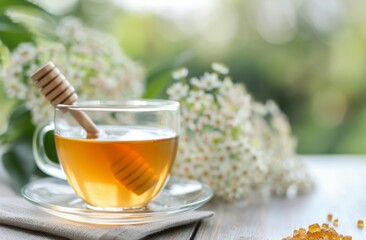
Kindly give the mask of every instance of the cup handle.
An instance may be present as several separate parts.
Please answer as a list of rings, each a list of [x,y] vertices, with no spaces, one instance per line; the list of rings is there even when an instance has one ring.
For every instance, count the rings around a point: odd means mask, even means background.
[[[45,136],[49,131],[54,130],[54,123],[52,122],[48,122],[50,123],[45,123],[37,127],[33,136],[33,153],[37,166],[45,173],[51,176],[62,179],[66,179],[66,176],[60,165],[55,163],[49,159],[45,151],[45,149],[44,140]]]

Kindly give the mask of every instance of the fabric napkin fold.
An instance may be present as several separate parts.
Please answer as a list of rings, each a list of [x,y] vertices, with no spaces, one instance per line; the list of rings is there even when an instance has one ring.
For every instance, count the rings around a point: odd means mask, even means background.
[[[76,240],[107,240],[111,239],[116,240],[134,240],[141,239],[151,234],[163,231],[167,229],[191,223],[214,215],[214,213],[209,211],[194,211],[182,213],[171,217],[165,220],[157,222],[139,225],[132,225],[118,226],[87,224],[75,222],[60,218],[47,213],[29,203],[21,197],[17,196],[11,197],[0,197],[0,232],[12,233],[24,239],[57,239],[66,238]],[[47,233],[51,238],[42,237],[42,233]],[[14,239],[20,239],[13,235]],[[34,238],[37,234],[40,238]],[[23,236],[30,236],[28,238]]]

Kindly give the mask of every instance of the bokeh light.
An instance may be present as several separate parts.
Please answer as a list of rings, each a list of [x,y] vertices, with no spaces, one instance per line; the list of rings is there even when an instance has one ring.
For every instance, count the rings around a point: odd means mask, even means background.
[[[229,67],[234,81],[245,83],[249,91],[260,101],[274,99],[288,116],[293,128],[294,135],[298,138],[300,153],[366,153],[366,147],[361,143],[366,141],[366,94],[366,26],[365,1],[349,0],[211,0],[115,0],[108,1],[96,0],[70,0],[60,1],[34,0],[55,16],[55,21],[65,15],[74,15],[83,19],[85,23],[113,34],[128,54],[145,66],[148,72],[152,72],[188,53],[191,58],[181,65],[188,67],[194,75],[200,74],[214,61],[225,62]],[[163,89],[158,97],[165,97]]]

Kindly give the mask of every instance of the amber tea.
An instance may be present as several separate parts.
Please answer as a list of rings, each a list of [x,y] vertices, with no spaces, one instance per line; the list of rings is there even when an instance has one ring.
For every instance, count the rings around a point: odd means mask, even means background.
[[[56,131],[55,137],[57,153],[64,171],[70,184],[79,196],[87,203],[92,206],[107,208],[133,208],[144,207],[153,198],[159,193],[165,182],[169,173],[175,158],[178,142],[178,138],[174,132],[162,129],[143,127],[128,128],[118,127],[100,127],[105,133],[104,137],[96,139],[86,139],[78,135],[79,133],[75,128],[60,132]]]

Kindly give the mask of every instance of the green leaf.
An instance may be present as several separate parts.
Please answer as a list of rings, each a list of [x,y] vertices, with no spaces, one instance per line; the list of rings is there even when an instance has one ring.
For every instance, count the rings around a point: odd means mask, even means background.
[[[48,24],[52,23],[50,15],[42,8],[36,4],[35,4],[30,1],[22,0],[0,0],[0,40],[11,50],[15,49],[20,43],[25,42],[33,42],[33,34],[37,33],[41,35],[47,35],[44,33],[48,30],[54,28],[50,28],[44,27]],[[23,13],[26,13],[30,16],[28,17]],[[18,12],[20,15],[15,14]]]
[[[33,159],[32,149],[31,138],[21,138],[16,141],[2,156],[2,161],[4,168],[8,173],[11,178],[15,188],[19,191],[26,183],[28,183],[36,168],[35,163]]]
[[[1,0],[0,3],[0,13],[4,11],[9,7],[16,6],[23,6],[30,7],[38,9],[43,10],[40,6],[36,4],[31,2],[32,1],[22,0]]]
[[[33,131],[34,133],[35,127],[31,121],[31,114],[29,110],[23,104],[15,107],[15,108],[9,117],[7,126],[5,132],[0,135],[0,143],[4,144],[8,144],[23,136],[23,137],[26,136],[30,138],[33,136]]]
[[[159,98],[163,96],[163,92],[171,80],[171,72],[178,67],[180,67],[190,59],[192,58],[192,54],[189,50],[179,55],[173,59],[169,59],[150,71],[149,72],[146,82],[146,89],[143,98]]]
[[[31,33],[24,27],[18,24],[12,22],[7,16],[3,15],[0,14],[0,41],[5,45],[11,50],[15,49],[21,42],[31,42],[33,41],[33,37]]]
[[[1,39],[0,41],[0,74],[3,70],[4,72],[4,68],[3,68],[6,63],[10,57],[10,53],[8,48],[1,42]],[[1,27],[1,22],[0,24],[0,29]]]
[[[25,28],[18,25],[12,22],[11,21],[8,17],[4,16],[0,16],[0,21],[1,19],[0,26],[0,31],[5,32],[10,32],[20,34],[27,30]]]
[[[50,131],[47,133],[46,134],[44,139],[44,143],[45,151],[49,159],[54,162],[56,163],[60,162],[58,160],[56,148],[54,137],[54,131]]]
[[[8,128],[11,128],[17,125],[20,123],[24,122],[24,120],[28,121],[30,116],[30,112],[23,103],[15,107],[8,120],[9,122]]]
[[[163,96],[164,90],[171,80],[171,75],[170,70],[169,72],[161,73],[161,75],[160,76],[155,78],[153,82],[152,80],[146,89],[143,97],[144,98],[162,98]]]
[[[33,36],[46,38],[50,39],[54,38],[54,31],[56,24],[54,18],[49,14],[43,10],[39,10],[39,9],[21,6],[14,6],[9,8],[5,11],[5,15],[9,17],[11,21],[18,25],[22,26],[30,32]]]

